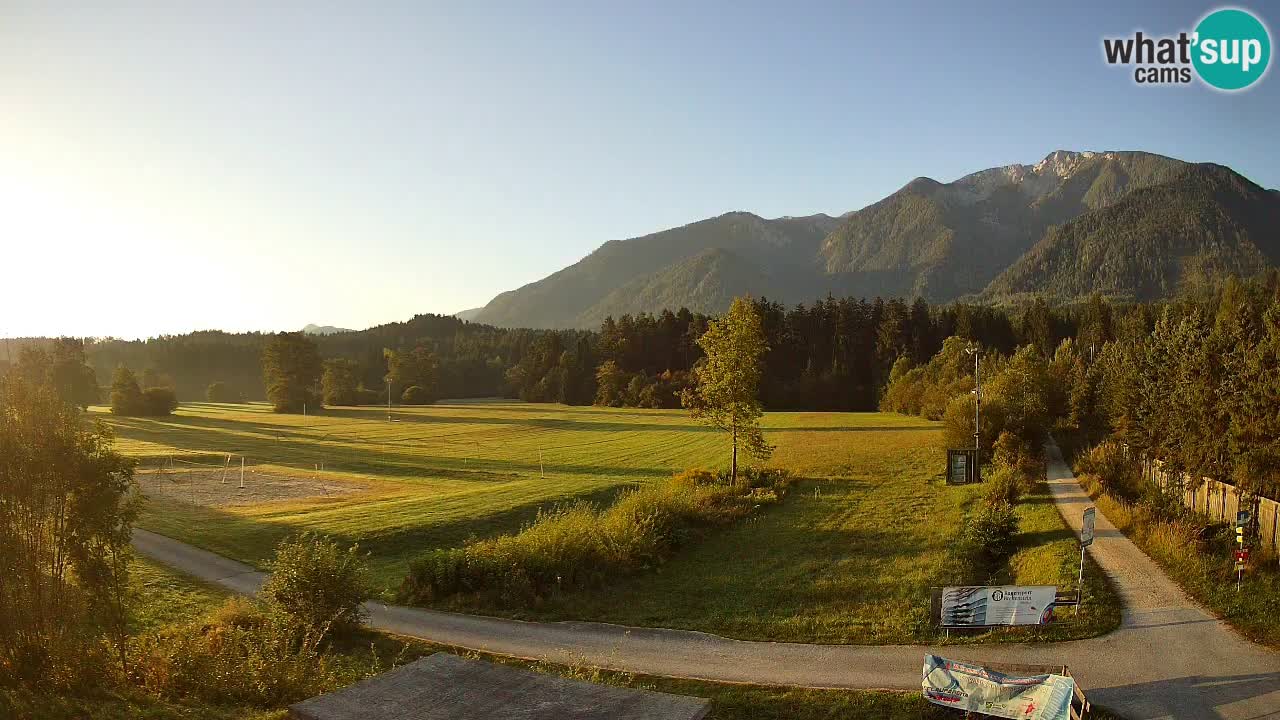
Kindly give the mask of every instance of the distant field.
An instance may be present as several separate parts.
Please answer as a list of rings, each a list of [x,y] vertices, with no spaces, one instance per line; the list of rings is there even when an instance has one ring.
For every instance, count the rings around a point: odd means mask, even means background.
[[[725,466],[728,446],[721,434],[691,423],[681,411],[618,409],[493,402],[396,409],[389,424],[384,410],[340,407],[309,418],[272,414],[265,405],[187,404],[170,419],[116,418],[96,409],[116,430],[121,448],[164,472],[144,474],[149,500],[140,526],[258,565],[280,538],[303,529],[324,532],[370,551],[379,583],[391,591],[398,585],[410,560],[424,550],[517,530],[541,509],[579,498],[607,503],[620,489],[688,468]],[[928,587],[952,581],[946,549],[979,489],[941,485],[940,426],[917,418],[877,413],[768,413],[763,420],[768,440],[778,446],[772,463],[806,478],[781,505],[687,547],[665,566],[594,593],[577,593],[555,598],[522,614],[527,617],[586,619],[693,628],[741,637],[834,642],[900,642],[930,638],[925,609]],[[1074,583],[1074,570],[1059,562],[1070,539],[1051,505],[1037,517],[1032,553],[1047,553],[1053,563],[1036,563],[1037,582],[1056,575],[1064,587]],[[241,455],[247,459],[245,489],[238,486]]]

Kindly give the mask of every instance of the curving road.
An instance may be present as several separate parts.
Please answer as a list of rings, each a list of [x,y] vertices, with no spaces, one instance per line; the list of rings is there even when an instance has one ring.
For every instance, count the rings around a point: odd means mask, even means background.
[[[522,658],[580,662],[643,674],[733,682],[819,687],[919,689],[922,655],[928,651],[965,661],[1068,665],[1091,700],[1117,710],[1132,720],[1171,718],[1280,719],[1280,653],[1248,642],[1185,595],[1156,565],[1099,513],[1096,540],[1090,551],[1095,561],[1110,577],[1126,605],[1120,630],[1099,638],[1072,642],[951,647],[818,645],[734,640],[697,632],[577,622],[535,623],[369,603],[370,625],[381,630],[459,647]],[[150,532],[135,530],[134,545],[141,554],[238,593],[254,593],[266,576],[254,568]],[[1082,510],[1091,504],[1054,445],[1049,447],[1049,483],[1056,503],[1071,527],[1079,533]]]

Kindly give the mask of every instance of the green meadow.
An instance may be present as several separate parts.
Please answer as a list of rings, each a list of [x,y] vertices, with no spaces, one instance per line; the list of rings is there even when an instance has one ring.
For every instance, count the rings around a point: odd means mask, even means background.
[[[579,500],[607,505],[620,491],[692,467],[719,468],[728,464],[726,436],[691,422],[682,411],[597,408],[510,402],[477,402],[394,409],[389,423],[385,408],[333,408],[317,416],[276,415],[265,405],[188,404],[166,418],[115,418],[99,407],[96,415],[115,429],[120,449],[141,459],[148,500],[139,526],[260,566],[281,538],[305,530],[325,533],[368,550],[377,581],[391,597],[412,558],[427,550],[517,531],[544,509]],[[778,448],[769,464],[789,469],[801,479],[782,503],[687,543],[669,562],[600,588],[561,594],[508,615],[537,619],[577,619],[696,629],[742,638],[843,643],[888,643],[935,640],[927,613],[929,587],[958,582],[947,552],[983,489],[942,484],[941,425],[914,417],[875,413],[766,413],[766,438]],[[1075,588],[1074,540],[1044,493],[1023,500],[1024,540],[1004,580],[1052,583]],[[1085,612],[1047,637],[1079,637],[1113,628],[1119,613],[1104,583],[1089,586]],[[454,600],[443,609],[499,613],[496,609]],[[1012,631],[983,639],[1028,639],[1029,633]],[[248,468],[244,490],[239,483],[240,456]]]

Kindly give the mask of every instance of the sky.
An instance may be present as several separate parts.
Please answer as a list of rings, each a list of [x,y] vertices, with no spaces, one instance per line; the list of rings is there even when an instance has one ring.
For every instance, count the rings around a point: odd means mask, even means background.
[[[1103,62],[1101,38],[1187,30],[1216,5],[1201,3],[990,3],[514,2],[27,2],[0,2],[0,334],[141,337],[203,329],[288,331],[312,322],[353,328],[470,308],[577,261],[607,240],[633,237],[738,209],[768,216],[845,213],[876,201],[920,175],[946,182],[985,167],[1037,161],[1053,150],[1139,150],[1228,165],[1265,187],[1280,187],[1280,80],[1274,71],[1247,92],[1226,94],[1200,86],[1139,87],[1129,71]],[[1280,6],[1263,3],[1250,7],[1267,22],[1280,23]]]

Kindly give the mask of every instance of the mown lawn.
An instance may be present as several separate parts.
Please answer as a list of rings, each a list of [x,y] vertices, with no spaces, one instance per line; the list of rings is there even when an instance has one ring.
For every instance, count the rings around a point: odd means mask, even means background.
[[[378,582],[389,594],[398,586],[410,560],[425,550],[518,530],[542,509],[581,498],[607,504],[619,490],[691,467],[721,467],[728,458],[725,437],[689,421],[683,412],[506,403],[470,403],[399,409],[389,424],[384,410],[341,408],[308,418],[272,414],[265,405],[216,405],[196,403],[165,419],[100,417],[115,427],[122,449],[152,464],[188,461],[223,463],[228,452],[268,466],[269,471],[359,484],[354,494],[215,508],[191,505],[181,486],[150,498],[140,526],[244,561],[261,565],[279,539],[301,530],[321,531],[369,550]],[[951,541],[983,489],[943,485],[940,425],[917,418],[878,413],[768,413],[764,420],[767,439],[778,447],[771,464],[790,469],[802,479],[783,503],[689,543],[663,566],[590,591],[565,594],[510,614],[529,618],[594,620],[695,629],[741,638],[844,643],[893,643],[937,640],[927,612],[930,587],[962,581],[948,560]],[[1011,566],[1012,580],[1075,586],[1074,543],[1051,502],[1032,497],[1023,508],[1026,545]],[[1097,614],[1087,602],[1083,620],[1052,631],[1054,638],[1093,635],[1113,625],[1105,586],[1089,589],[1101,599]],[[460,602],[442,607],[496,613],[505,611]],[[999,633],[993,639],[1025,639],[1025,633]]]

